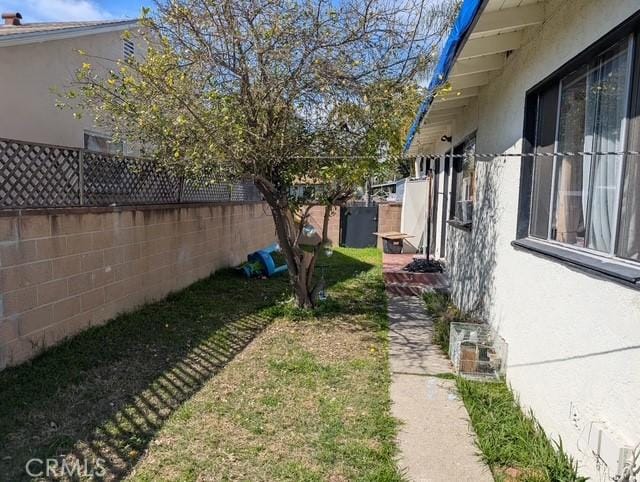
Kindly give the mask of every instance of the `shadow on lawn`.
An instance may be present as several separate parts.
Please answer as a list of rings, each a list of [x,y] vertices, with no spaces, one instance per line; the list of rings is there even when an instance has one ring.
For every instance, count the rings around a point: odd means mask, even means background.
[[[58,469],[49,472],[49,479],[79,479],[78,474],[62,473],[63,462],[72,469],[87,466],[88,472],[107,480],[121,479],[129,472],[168,417],[180,409],[181,405],[249,343],[272,319],[277,310],[269,309],[289,295],[289,288],[286,278],[267,280],[245,280],[232,270],[225,270],[159,302],[145,306],[135,312],[122,315],[101,327],[93,328],[54,348],[27,364],[0,372],[0,480],[18,480],[31,478],[24,469],[28,459],[40,459],[31,463],[32,474],[45,470],[44,459],[51,458],[57,461]],[[332,285],[369,269],[374,265],[349,257],[347,249],[323,260],[327,285]]]

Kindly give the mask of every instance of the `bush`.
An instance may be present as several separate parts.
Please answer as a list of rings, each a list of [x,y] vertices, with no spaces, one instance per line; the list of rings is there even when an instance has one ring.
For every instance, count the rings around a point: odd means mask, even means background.
[[[448,354],[449,344],[450,324],[456,322],[474,323],[478,321],[469,314],[463,312],[452,303],[449,294],[434,292],[432,293],[425,293],[423,296],[426,306],[427,313],[432,316],[434,325],[433,342],[439,345],[444,352]]]

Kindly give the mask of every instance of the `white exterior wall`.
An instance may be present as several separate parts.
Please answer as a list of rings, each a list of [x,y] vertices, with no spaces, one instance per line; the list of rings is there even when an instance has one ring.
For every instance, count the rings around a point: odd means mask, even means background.
[[[509,348],[507,377],[525,407],[530,407],[551,438],[561,437],[565,450],[579,460],[580,471],[596,480],[604,480],[587,445],[591,423],[600,422],[606,427],[604,443],[611,446],[634,445],[640,442],[640,291],[583,272],[547,258],[513,248],[510,243],[515,239],[521,163],[515,157],[477,164],[477,196],[471,233],[448,226],[447,260],[450,266],[455,301],[464,308],[478,312],[490,322],[506,340]],[[529,34],[528,43],[509,57],[504,70],[483,89],[476,105],[471,105],[454,126],[453,145],[477,128],[477,153],[521,152],[526,91],[640,9],[639,0],[589,0],[557,1],[545,5],[548,20]],[[616,452],[604,461],[613,466],[609,472],[615,476]],[[441,145],[438,152],[443,153],[451,146]],[[572,421],[570,415],[573,406],[577,419]]]
[[[116,31],[61,40],[48,41],[12,46],[0,47],[0,113],[0,137],[28,141],[75,147],[84,147],[84,130],[97,131],[92,126],[91,115],[85,115],[79,120],[75,119],[70,110],[62,110],[56,107],[56,95],[50,91],[53,87],[63,91],[75,77],[75,71],[85,62],[94,63],[99,62],[106,67],[112,67],[110,62],[94,60],[76,53],[80,48],[90,55],[112,59],[119,59],[123,58],[122,31]]]

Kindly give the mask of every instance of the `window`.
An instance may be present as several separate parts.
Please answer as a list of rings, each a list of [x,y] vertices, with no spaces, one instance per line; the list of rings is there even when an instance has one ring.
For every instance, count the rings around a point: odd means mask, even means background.
[[[135,52],[134,44],[131,40],[125,39],[123,41],[123,50],[124,60],[127,61],[133,59]]]
[[[639,72],[640,42],[636,27],[608,36],[528,95],[527,106],[528,113],[525,117],[525,139],[530,142],[530,150],[535,154],[560,153],[554,156],[535,155],[529,170],[523,165],[523,180],[528,176],[529,182],[521,180],[521,203],[530,202],[528,213],[520,212],[520,217],[528,215],[527,233],[518,232],[520,237],[538,238],[593,255],[640,261],[640,157],[612,153],[640,150],[640,121],[639,114],[640,79]]]
[[[123,154],[123,142],[114,143],[109,136],[87,131],[84,131],[84,148],[91,151],[113,154]]]
[[[450,218],[462,224],[470,226],[472,222],[473,210],[473,206],[475,199],[475,135],[472,135],[453,149],[454,158],[453,163],[452,194],[452,200]]]

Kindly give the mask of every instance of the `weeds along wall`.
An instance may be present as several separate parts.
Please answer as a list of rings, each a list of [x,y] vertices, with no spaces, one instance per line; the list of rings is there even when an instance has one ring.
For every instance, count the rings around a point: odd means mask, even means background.
[[[171,292],[181,289],[221,268],[234,266],[245,260],[247,254],[275,241],[275,232],[269,208],[262,202],[245,202],[174,206],[149,206],[126,208],[80,208],[22,211],[7,211],[0,214],[0,369],[28,360],[43,350],[89,327],[102,324],[120,313],[128,311],[144,303],[159,300]]]

